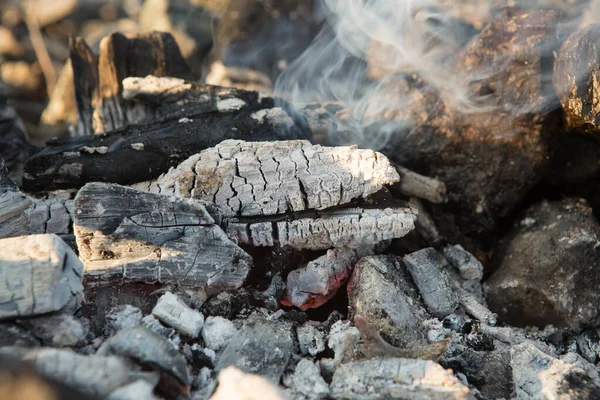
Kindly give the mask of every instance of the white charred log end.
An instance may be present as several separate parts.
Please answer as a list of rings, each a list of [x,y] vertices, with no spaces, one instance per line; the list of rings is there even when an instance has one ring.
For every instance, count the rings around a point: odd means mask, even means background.
[[[287,292],[286,297],[282,303],[285,305],[292,305],[303,310],[319,307],[333,297],[341,286],[347,281],[354,265],[362,255],[357,251],[350,249],[334,249],[327,251],[326,254],[308,263],[306,267],[291,271],[288,276],[286,288]]]
[[[237,140],[225,140],[218,145],[191,157],[153,182],[139,184],[135,186],[155,193],[172,194],[181,197],[191,197],[213,203],[221,207],[226,216],[246,216],[271,215],[315,209],[320,210],[347,203],[358,197],[366,197],[378,191],[385,185],[398,181],[398,175],[385,156],[375,151],[359,149],[353,146],[339,147],[324,147],[302,140],[263,142],[248,142]],[[269,113],[255,118],[268,118]]]
[[[20,317],[31,316],[68,309],[72,311],[78,308],[82,299],[83,287],[81,281],[83,273],[83,266],[73,251],[57,235],[32,235],[20,237],[1,239],[0,244],[0,305],[0,319],[6,319]]]
[[[475,399],[468,387],[463,385],[452,373],[433,361],[396,358],[390,358],[381,360],[376,359],[349,363],[339,366],[334,375],[330,387],[332,398],[364,398],[377,399],[400,398],[435,399]]]
[[[296,249],[321,250],[346,247],[353,249],[361,249],[371,247],[383,241],[402,237],[412,230],[417,217],[413,210],[405,208],[368,209],[355,208],[335,211],[322,212],[317,216],[288,220],[268,222],[246,222],[242,219],[228,218],[224,219],[224,228],[230,237],[235,238],[239,243],[257,246],[290,246]]]
[[[241,286],[252,263],[251,257],[241,249],[217,226],[202,204],[192,199],[184,199],[144,192],[115,184],[91,183],[81,189],[75,199],[75,220],[74,229],[81,259],[84,263],[86,276],[102,282],[114,278],[143,282],[177,283],[184,286],[207,287],[217,290],[235,289]]]
[[[44,233],[62,235],[69,235],[72,231],[72,200],[58,199],[50,199],[46,200],[31,198],[18,192],[9,192],[4,196],[0,196],[0,231],[0,238]]]
[[[144,77],[128,77],[122,80],[123,89],[122,96],[125,100],[145,99],[149,100],[162,101],[169,99],[178,99],[185,96],[192,88],[192,84],[182,79],[170,77],[158,77],[151,75]]]
[[[0,354],[16,357],[30,362],[38,373],[56,382],[61,382],[67,386],[76,388],[88,395],[103,398],[116,389],[132,381],[134,375],[128,363],[119,357],[92,355],[88,356],[80,355],[72,351],[51,348],[31,349],[5,347],[0,350]]]

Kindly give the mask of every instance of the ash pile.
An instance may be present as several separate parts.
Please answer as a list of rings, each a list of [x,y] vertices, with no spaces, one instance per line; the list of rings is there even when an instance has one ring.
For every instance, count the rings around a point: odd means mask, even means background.
[[[597,94],[600,90],[600,30],[593,2],[514,2],[503,7],[491,1],[423,2],[402,10],[392,1],[259,1],[49,1],[40,0],[0,4],[0,156],[0,398],[23,399],[504,399],[600,399],[600,225],[596,217],[599,209],[600,132]]]

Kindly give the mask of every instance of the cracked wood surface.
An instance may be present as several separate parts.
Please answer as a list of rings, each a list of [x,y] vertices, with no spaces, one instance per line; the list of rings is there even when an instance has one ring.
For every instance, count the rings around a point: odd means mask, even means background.
[[[216,146],[191,157],[153,182],[140,184],[136,186],[157,193],[167,193],[182,197],[191,197],[213,203],[221,208],[225,216],[245,216],[272,215],[309,210],[320,210],[348,203],[355,198],[366,197],[378,191],[385,185],[398,181],[398,175],[385,156],[375,151],[359,149],[354,146],[325,147],[301,140],[262,142],[247,142],[239,140],[226,140]]]
[[[65,309],[76,309],[81,301],[83,288],[81,281],[83,273],[83,266],[73,251],[56,235],[32,235],[13,238],[0,239],[0,319],[30,316],[53,312]]]
[[[107,282],[112,278],[144,282],[176,283],[187,286],[204,286],[218,290],[235,289],[243,283],[252,262],[251,257],[241,249],[217,226],[202,204],[192,199],[184,199],[144,192],[115,184],[91,183],[81,189],[75,199],[74,209],[75,213],[74,229],[81,258],[85,266],[86,278]]]
[[[299,250],[323,250],[333,248],[347,247],[353,249],[367,248],[386,240],[403,237],[414,228],[414,224],[417,217],[413,210],[408,208],[365,209],[360,208],[350,208],[312,213],[304,218],[303,213],[293,216],[297,219],[284,216],[270,221],[262,219],[254,223],[252,218],[225,218],[222,224],[230,237],[234,238],[241,244],[249,244],[255,246],[289,246]]]

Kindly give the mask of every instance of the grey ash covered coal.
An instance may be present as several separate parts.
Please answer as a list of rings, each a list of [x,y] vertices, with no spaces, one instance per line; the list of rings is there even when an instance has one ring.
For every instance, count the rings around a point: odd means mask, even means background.
[[[346,8],[333,1],[116,1],[105,7],[88,0],[60,1],[61,7],[44,8],[39,0],[37,10],[12,3],[0,5],[0,76],[4,82],[0,98],[0,399],[304,399],[600,399],[600,237],[598,183],[597,103],[600,24],[584,26],[594,17],[586,1],[569,10],[554,4],[521,2],[502,8],[485,1],[414,3],[412,13],[398,15],[395,1],[348,1]],[[34,69],[34,60],[43,70],[26,85],[14,73],[17,67]],[[40,116],[22,102],[49,102]],[[60,33],[67,28],[79,33],[68,45]],[[66,65],[57,81],[52,74],[55,65]]]

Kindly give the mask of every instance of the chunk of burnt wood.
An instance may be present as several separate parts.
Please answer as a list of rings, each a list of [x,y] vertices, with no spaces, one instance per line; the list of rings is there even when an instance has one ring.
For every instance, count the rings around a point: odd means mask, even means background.
[[[597,46],[600,41],[600,24],[592,24],[572,34],[562,45],[556,56],[554,66],[553,83],[565,114],[568,131],[589,135],[600,141],[600,101],[598,97],[598,80],[600,76],[600,51]]]
[[[304,140],[261,142],[248,142],[237,140],[227,140],[188,159],[148,185],[151,192],[167,193],[182,197],[191,197],[214,203],[222,209],[225,216],[248,216],[281,214],[312,209],[319,210],[348,203],[353,199],[368,196],[378,191],[385,185],[398,181],[398,175],[385,156],[375,151],[359,149],[355,146],[323,147]],[[253,114],[254,118],[264,118],[269,117],[258,113]]]
[[[354,208],[327,211],[302,213],[297,213],[292,216],[255,217],[245,218],[224,218],[222,222],[225,230],[229,236],[236,239],[238,243],[256,246],[289,246],[295,249],[322,250],[333,248],[347,247],[353,249],[369,248],[383,241],[404,236],[413,229],[417,217],[413,210],[408,208],[388,208],[382,209]]]
[[[319,307],[325,303],[335,295],[340,287],[345,284],[351,272],[354,265],[360,257],[360,253],[351,249],[344,248],[328,250],[326,254],[308,263],[305,267],[294,270],[288,274],[286,289],[287,293],[286,297],[282,300],[282,304],[288,306],[294,305],[302,310]]]
[[[545,326],[549,324],[560,327],[581,328],[598,317],[600,275],[598,271],[598,245],[600,241],[600,226],[587,202],[581,199],[565,199],[561,201],[543,201],[530,207],[522,218],[499,244],[493,261],[497,269],[486,282],[486,299],[491,310],[497,313],[502,321],[517,326]]]
[[[23,172],[24,164],[31,151],[31,147],[27,140],[25,127],[19,118],[15,109],[8,102],[8,97],[3,86],[0,85],[0,155],[4,160],[4,166],[0,167],[8,170],[7,176],[21,185]],[[2,178],[0,178],[0,185],[2,185]]]
[[[433,318],[426,309],[420,296],[400,258],[393,256],[369,256],[361,259],[355,266],[347,287],[349,302],[349,316],[351,320],[360,315],[372,324],[376,326],[382,321],[393,329],[382,334],[399,338],[399,343],[391,343],[399,347],[406,348],[412,345],[426,343],[426,334],[423,325],[423,321]]]
[[[355,399],[362,398],[379,399],[400,398],[423,399],[475,399],[468,387],[463,385],[453,374],[451,370],[446,370],[433,361],[396,358],[387,358],[389,359],[360,361],[341,365],[336,371],[330,386],[332,398]]]
[[[2,256],[0,260],[0,319],[6,319],[31,316],[67,309],[74,312],[79,306],[83,297],[83,287],[81,282],[83,273],[83,265],[71,249],[59,238],[55,235],[31,235],[13,238],[0,239],[0,252]]]
[[[75,213],[74,229],[82,261],[84,262],[86,277],[105,283],[112,278],[144,282],[170,282],[188,286],[204,286],[217,290],[235,289],[241,286],[248,272],[252,262],[251,258],[241,249],[217,226],[202,204],[192,199],[184,199],[144,192],[134,189],[113,184],[91,183],[81,189],[75,199],[74,206]]]
[[[400,181],[391,186],[391,192],[410,197],[416,197],[437,204],[445,202],[447,199],[447,189],[443,182],[433,178],[424,176],[399,165],[394,165],[400,177]]]
[[[454,311],[458,305],[457,298],[452,288],[449,277],[446,270],[448,264],[445,258],[435,249],[430,247],[410,254],[403,257],[403,261],[412,277],[429,312],[438,318],[442,318]]]
[[[100,55],[95,57],[81,38],[71,42],[71,55],[73,60],[73,70],[76,94],[81,121],[82,134],[87,135],[94,133],[98,134],[128,125],[131,118],[130,114],[135,115],[135,105],[122,98],[122,82],[126,77],[151,75],[160,76],[168,76],[187,79],[195,79],[182,56],[174,39],[168,32],[153,32],[148,34],[128,35],[114,33],[104,38],[100,43]],[[89,115],[84,115],[92,108],[92,131],[89,130]]]
[[[219,384],[215,392],[210,398],[210,400],[227,400],[234,399],[257,400],[284,400],[286,397],[282,391],[272,382],[257,374],[245,373],[242,369],[231,366],[222,370],[219,374],[218,378]]]
[[[252,317],[241,330],[226,346],[217,362],[216,371],[220,371],[232,365],[245,372],[257,374],[267,378],[273,382],[278,383],[293,352],[293,341],[290,327],[281,322],[272,322],[260,317]]]
[[[228,139],[242,139],[252,141],[263,141],[306,138],[307,134],[302,128],[294,125],[291,118],[282,108],[275,108],[273,98],[261,98],[258,93],[189,83],[171,79],[161,81],[163,86],[169,88],[191,85],[192,97],[169,102],[169,95],[154,95],[145,84],[146,95],[135,88],[135,80],[128,81],[131,86],[129,95],[139,99],[159,99],[158,105],[149,100],[135,107],[147,118],[152,118],[145,124],[129,125],[102,135],[72,138],[62,141],[49,142],[47,147],[28,159],[25,166],[24,186],[28,191],[49,190],[57,188],[78,188],[88,182],[95,181],[129,184],[153,179],[191,156]]]

